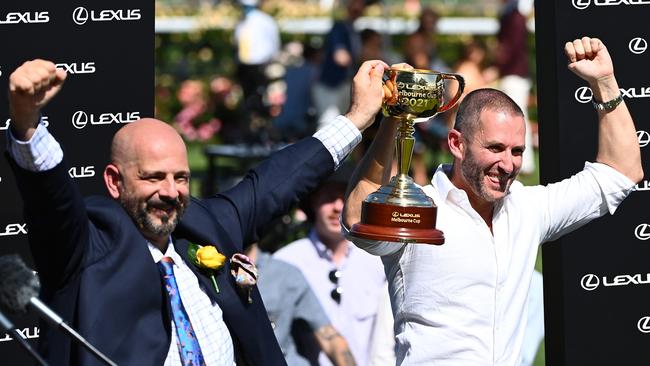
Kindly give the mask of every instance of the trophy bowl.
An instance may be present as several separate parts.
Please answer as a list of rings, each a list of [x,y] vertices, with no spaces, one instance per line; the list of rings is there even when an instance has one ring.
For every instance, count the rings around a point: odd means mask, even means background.
[[[382,105],[383,114],[401,120],[396,139],[396,150],[398,169],[398,174],[392,177],[389,182],[367,197],[362,204],[361,221],[353,225],[350,231],[351,236],[373,240],[406,243],[418,243],[439,245],[444,243],[444,234],[436,228],[437,208],[432,199],[426,195],[408,174],[415,141],[413,136],[415,123],[428,121],[437,114],[448,110],[456,104],[463,92],[465,83],[462,75],[419,69],[388,69],[383,76],[385,98]],[[457,93],[445,104],[445,80],[455,80],[459,83]]]

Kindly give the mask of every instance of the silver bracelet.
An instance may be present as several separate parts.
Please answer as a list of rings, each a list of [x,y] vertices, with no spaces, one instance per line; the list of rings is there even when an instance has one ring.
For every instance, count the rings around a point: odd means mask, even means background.
[[[616,108],[623,100],[623,95],[621,92],[617,97],[609,101],[601,103],[596,102],[594,97],[593,99],[592,97],[592,104],[594,108],[598,111],[610,111]]]

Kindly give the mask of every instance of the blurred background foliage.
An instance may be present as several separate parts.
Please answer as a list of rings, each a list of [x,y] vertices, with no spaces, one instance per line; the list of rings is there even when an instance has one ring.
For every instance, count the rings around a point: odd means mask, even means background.
[[[182,108],[178,94],[183,82],[187,80],[199,80],[204,86],[202,92],[214,99],[215,87],[220,95],[218,116],[222,125],[237,124],[243,117],[241,99],[242,95],[235,78],[236,59],[233,44],[233,29],[242,12],[235,1],[181,0],[156,0],[156,21],[189,19],[194,23],[185,30],[157,30],[155,37],[155,48],[156,112],[157,118],[171,122]],[[390,20],[400,19],[409,22],[410,26],[401,31],[383,34],[384,53],[394,62],[402,62],[402,48],[408,33],[415,29],[420,9],[431,5],[441,16],[442,22],[446,18],[484,18],[496,21],[500,0],[444,0],[416,2],[417,6],[409,6],[409,1],[387,1],[370,5],[365,12],[367,18],[377,17]],[[324,10],[318,1],[265,0],[261,7],[278,21],[289,18],[308,19],[314,17],[315,21],[330,21],[339,15],[341,7],[334,3],[331,10]],[[485,44],[489,52],[484,62],[486,67],[492,63],[493,55],[490,51],[496,47],[496,37],[494,33],[473,34],[469,31],[439,32],[436,38],[439,57],[448,65],[453,66],[459,58],[465,44],[475,39]],[[233,143],[220,133],[216,133],[208,138],[200,141],[188,141],[193,172],[197,178],[193,184],[194,192],[201,192],[201,180],[207,167],[207,161],[203,153],[204,144]],[[294,41],[318,47],[322,46],[324,35],[322,31],[303,32],[285,27],[281,32],[282,44],[287,44]],[[529,49],[533,84],[535,84],[535,51],[534,32],[529,34]],[[450,159],[443,154],[432,152],[425,158],[430,167]],[[533,85],[529,114],[531,121],[536,121],[535,85]],[[539,183],[539,174],[537,170],[533,175],[522,177],[526,185]],[[236,162],[226,160],[226,164],[236,164]]]

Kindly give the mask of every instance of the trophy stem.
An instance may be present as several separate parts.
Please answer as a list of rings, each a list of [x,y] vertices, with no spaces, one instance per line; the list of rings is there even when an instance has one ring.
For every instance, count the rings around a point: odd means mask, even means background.
[[[415,139],[413,135],[415,131],[414,126],[414,122],[412,118],[405,118],[400,124],[396,138],[396,151],[398,163],[398,173],[401,175],[408,175],[415,143]]]

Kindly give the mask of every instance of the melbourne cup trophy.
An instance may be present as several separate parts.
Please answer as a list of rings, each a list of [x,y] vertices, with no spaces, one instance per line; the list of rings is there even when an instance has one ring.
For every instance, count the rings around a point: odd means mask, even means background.
[[[426,195],[408,174],[415,143],[414,132],[414,124],[427,121],[437,114],[448,110],[456,104],[463,92],[465,83],[462,75],[417,69],[390,69],[385,71],[383,78],[385,95],[382,107],[383,114],[401,120],[396,139],[397,175],[391,178],[389,182],[367,197],[362,204],[361,221],[353,225],[350,232],[352,236],[372,240],[407,243],[418,243],[439,245],[444,243],[444,234],[435,228],[437,213],[437,208],[432,199]],[[445,80],[457,80],[458,90],[453,98],[444,104]]]

